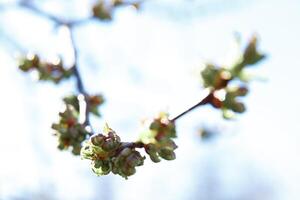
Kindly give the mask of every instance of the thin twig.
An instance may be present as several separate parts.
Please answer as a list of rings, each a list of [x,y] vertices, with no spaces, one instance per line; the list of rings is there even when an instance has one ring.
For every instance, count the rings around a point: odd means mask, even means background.
[[[18,5],[27,9],[28,9],[33,12],[39,15],[40,16],[42,16],[49,19],[54,22],[58,25],[61,25],[66,23],[61,19],[55,16],[43,11],[38,8],[34,6],[33,5],[30,1],[26,0],[22,0],[24,1],[21,1]]]
[[[78,69],[78,51],[76,45],[75,39],[74,37],[73,26],[78,24],[83,23],[90,19],[90,18],[82,20],[75,21],[69,22],[63,20],[55,16],[45,12],[34,6],[33,5],[30,1],[31,0],[24,0],[19,3],[19,5],[33,12],[54,22],[58,26],[65,26],[67,27],[69,31],[69,35],[73,52],[73,54],[74,62],[72,67],[74,71],[74,75],[76,79],[76,85],[78,92],[84,96],[85,106],[85,111],[84,115],[85,115],[83,124],[90,127],[92,130],[91,124],[89,118],[89,107],[88,96],[84,86],[83,83],[80,73]]]
[[[204,98],[199,101],[201,102],[199,102],[186,110],[173,118],[170,120],[174,122],[183,116],[196,108],[200,106],[205,105],[211,102],[211,101],[214,96],[213,92],[211,92],[207,94]]]
[[[141,142],[137,141],[139,142],[126,142],[122,143],[122,145],[116,150],[115,155],[118,155],[123,149],[128,148],[134,149],[135,148],[145,148],[145,144]]]
[[[28,0],[23,0],[18,4],[19,6],[29,10],[38,15],[48,19],[54,22],[56,25],[57,26],[65,25],[69,27],[73,27],[76,26],[81,25],[88,22],[93,19],[93,16],[90,16],[86,18],[69,21],[59,18],[38,8],[39,7],[33,6],[33,4]]]
[[[74,26],[83,24],[93,19],[93,17],[92,16],[85,19],[81,19],[72,21],[66,21],[55,16],[45,12],[32,5],[29,0],[24,0],[19,3],[19,5],[32,11],[39,15],[44,17],[47,18],[55,23],[59,26],[65,26],[69,29],[70,33],[70,38],[73,51],[74,59],[73,70],[74,68],[74,75],[76,79],[77,83],[77,89],[84,97],[86,105],[85,114],[85,119],[84,124],[88,126],[91,126],[89,118],[89,111],[88,109],[89,105],[87,99],[87,94],[85,90],[81,76],[78,69],[78,51],[75,44],[73,29]],[[201,101],[194,105],[170,120],[174,122],[186,114],[198,107],[202,105],[208,104],[211,100],[213,96],[213,91],[212,91],[206,95]],[[135,143],[129,143],[125,146],[132,147],[143,147],[139,144]]]
[[[88,95],[83,84],[83,83],[78,67],[78,51],[76,45],[73,28],[68,26],[66,27],[69,29],[69,33],[73,54],[74,62],[72,67],[74,71],[74,75],[76,79],[76,84],[78,92],[84,96],[85,105],[85,109],[82,110],[85,110],[85,116],[83,124],[90,127],[92,130],[91,124],[89,118],[89,108]]]
[[[144,143],[140,142],[129,142],[127,143],[123,143],[122,148],[122,149],[127,148],[142,148],[146,145]]]

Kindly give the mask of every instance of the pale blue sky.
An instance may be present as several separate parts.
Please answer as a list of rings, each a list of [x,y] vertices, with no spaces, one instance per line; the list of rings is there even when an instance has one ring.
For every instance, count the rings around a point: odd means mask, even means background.
[[[100,130],[105,120],[118,132],[122,139],[129,141],[137,138],[140,128],[140,120],[154,115],[161,110],[169,110],[171,115],[175,115],[197,101],[202,94],[198,73],[202,61],[206,60],[221,63],[228,58],[233,42],[233,33],[240,32],[244,45],[253,33],[258,33],[260,40],[260,49],[268,54],[268,58],[253,70],[260,76],[266,77],[267,81],[251,83],[250,95],[245,99],[248,111],[231,122],[223,121],[219,112],[209,108],[200,108],[178,121],[177,157],[176,161],[153,164],[148,159],[143,167],[138,168],[137,173],[126,181],[117,176],[95,177],[89,167],[89,163],[57,150],[55,138],[51,135],[50,124],[57,119],[57,114],[61,106],[61,97],[72,91],[74,86],[71,80],[57,87],[48,83],[36,83],[28,76],[18,71],[11,57],[14,53],[1,36],[0,59],[0,90],[2,94],[0,101],[0,119],[2,127],[0,145],[0,199],[11,199],[19,197],[30,199],[44,191],[53,194],[49,199],[96,199],[96,197],[131,200],[137,199],[142,195],[144,199],[188,199],[237,200],[241,199],[258,200],[275,200],[280,199],[296,200],[300,198],[300,126],[298,122],[300,109],[299,80],[300,66],[299,54],[300,50],[300,2],[296,0],[281,1],[261,0],[244,1],[240,0],[188,1],[155,1],[148,2],[138,14],[131,9],[119,9],[112,24],[91,23],[76,29],[76,39],[80,52],[80,68],[85,84],[90,92],[103,92],[107,99],[107,103],[101,110],[105,119],[92,119],[93,125]],[[53,32],[52,24],[24,10],[16,9],[9,11],[0,11],[0,31],[19,41],[20,45],[26,49],[32,49],[49,58],[59,53],[64,55],[67,63],[71,63],[70,47],[64,31]],[[219,125],[225,132],[217,140],[207,143],[201,142],[196,134],[196,129],[205,122],[214,125]],[[74,0],[77,11],[73,16],[83,16],[88,12],[81,9],[87,2]],[[49,11],[57,9],[57,0],[45,6]],[[197,6],[189,6],[193,1]],[[63,16],[71,14],[66,11]]]

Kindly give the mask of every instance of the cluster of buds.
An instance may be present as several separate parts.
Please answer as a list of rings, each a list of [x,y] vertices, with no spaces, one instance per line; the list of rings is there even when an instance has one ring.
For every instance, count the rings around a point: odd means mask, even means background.
[[[222,110],[224,119],[229,119],[233,117],[235,112],[236,113],[241,113],[245,112],[246,109],[244,103],[243,103],[239,100],[241,96],[242,97],[247,95],[248,91],[247,87],[243,86],[227,86],[226,88],[219,91],[215,91],[211,97],[209,103],[214,107]],[[217,95],[221,93],[222,95]]]
[[[25,72],[31,71],[35,71],[38,72],[39,80],[47,80],[55,82],[53,83],[58,83],[62,80],[66,78],[69,78],[73,73],[73,68],[67,69],[64,68],[62,60],[60,59],[55,60],[54,62],[42,61],[41,60],[38,55],[34,54],[28,54],[28,55],[20,59],[19,68],[20,69]]]
[[[86,139],[89,134],[90,136],[90,132],[86,130],[86,126],[81,123],[78,122],[79,115],[72,105],[66,103],[66,107],[64,111],[59,113],[59,118],[60,116],[59,122],[57,123],[52,124],[52,127],[56,132],[53,134],[58,137],[58,148],[62,150],[66,150],[70,148],[72,149],[72,153],[75,155],[79,155],[82,146],[82,142]]]
[[[101,20],[106,20],[108,21],[112,19],[113,11],[114,13],[115,8],[122,6],[132,6],[136,9],[139,9],[140,5],[141,2],[132,2],[121,0],[111,0],[108,2],[103,1],[105,0],[99,0],[93,7],[93,16]]]
[[[230,118],[230,116],[232,116],[231,112],[239,113],[243,113],[245,111],[245,107],[244,103],[243,103],[238,100],[240,96],[241,97],[246,96],[248,92],[248,90],[247,88],[242,86],[237,86],[239,87],[233,87],[227,88],[225,98],[222,103],[222,107],[223,113],[224,118]]]
[[[101,115],[99,111],[99,106],[103,104],[104,103],[104,99],[102,95],[100,94],[96,94],[98,95],[87,95],[84,97],[87,104],[88,111],[96,116],[100,117]],[[79,112],[79,107],[80,103],[79,100],[79,96],[75,95],[72,95],[68,96],[63,99],[66,104],[72,105],[77,112]]]
[[[148,130],[142,134],[141,141],[145,144],[145,148],[146,152],[150,157],[153,162],[160,162],[161,158],[165,159],[166,160],[174,160],[176,157],[174,150],[178,147],[177,146],[173,140],[172,138],[176,138],[176,136],[175,123],[168,119],[168,115],[165,113],[160,113],[158,117],[154,118],[154,120],[150,123],[149,130]]]
[[[224,68],[220,68],[212,64],[206,64],[205,68],[201,71],[201,75],[203,82],[203,84],[205,88],[210,88],[216,90],[226,87],[228,83],[232,78],[231,74],[228,70]]]
[[[204,69],[201,73],[202,78],[204,87],[210,89],[213,94],[211,99],[209,103],[215,107],[222,109],[224,118],[230,118],[236,113],[243,113],[245,110],[245,105],[237,99],[244,96],[248,93],[248,89],[244,86],[233,86],[230,84],[232,80],[244,81],[242,77],[245,73],[244,71],[246,67],[253,65],[265,58],[265,55],[257,51],[257,40],[255,36],[250,39],[250,41],[233,66],[229,67],[219,67],[212,64],[207,64]],[[221,98],[216,95],[220,92],[224,93]]]
[[[253,36],[250,40],[248,44],[243,52],[240,56],[235,65],[231,68],[231,72],[235,77],[240,78],[243,73],[244,68],[256,64],[265,58],[266,56],[257,50],[257,37],[255,36]]]
[[[81,154],[82,158],[92,160],[92,169],[95,174],[100,175],[106,175],[110,173],[117,174],[127,179],[127,177],[133,175],[136,171],[136,167],[143,165],[145,157],[142,157],[140,153],[132,146],[128,146],[127,143],[123,143],[118,135],[110,128],[106,125],[104,129],[104,134],[97,134],[90,137],[89,141],[85,142],[81,150]]]

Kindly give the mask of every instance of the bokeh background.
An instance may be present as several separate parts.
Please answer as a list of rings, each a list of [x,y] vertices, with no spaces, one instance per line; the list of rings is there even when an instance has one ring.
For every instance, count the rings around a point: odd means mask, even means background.
[[[251,83],[251,92],[245,99],[247,106],[247,112],[231,121],[224,121],[219,112],[209,107],[199,108],[178,121],[177,160],[169,162],[165,161],[154,165],[148,158],[143,166],[138,168],[137,173],[128,180],[112,175],[97,177],[92,173],[88,162],[73,156],[68,152],[60,152],[56,147],[56,140],[50,127],[52,122],[57,121],[57,115],[62,106],[61,97],[74,92],[74,80],[66,81],[58,86],[50,83],[36,82],[35,78],[22,73],[16,68],[16,54],[32,50],[50,59],[60,54],[68,64],[72,64],[71,46],[64,28],[55,29],[52,22],[23,8],[12,6],[8,9],[1,6],[13,1],[1,0],[0,9],[0,135],[0,199],[30,200],[35,199],[64,200],[94,199],[117,200],[154,199],[189,200],[300,200],[300,127],[299,123],[300,49],[300,1],[296,0],[153,0],[144,3],[139,13],[130,7],[118,9],[111,24],[92,21],[75,29],[76,44],[79,50],[80,68],[85,85],[90,93],[102,92],[106,98],[106,103],[100,110],[104,117],[100,119],[92,119],[93,126],[100,132],[105,121],[126,141],[136,140],[139,134],[141,120],[151,117],[161,110],[167,110],[174,116],[199,100],[203,93],[200,82],[199,70],[203,61],[210,61],[220,64],[228,62],[234,54],[234,35],[239,34],[244,45],[254,32],[260,36],[260,49],[268,55],[266,60],[254,67],[253,71],[259,80]],[[89,14],[92,1],[72,0],[35,0],[36,5],[47,12],[69,19],[83,18]],[[197,130],[204,125],[218,132],[216,137],[209,140],[202,140]]]

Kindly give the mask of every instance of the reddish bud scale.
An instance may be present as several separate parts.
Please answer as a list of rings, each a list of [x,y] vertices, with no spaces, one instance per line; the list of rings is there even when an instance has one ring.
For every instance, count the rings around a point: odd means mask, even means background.
[[[70,119],[67,119],[66,123],[68,127],[68,128],[72,127],[77,123],[76,120],[77,119],[72,118],[68,118]]]
[[[155,137],[156,140],[159,141],[164,137],[165,137],[165,133],[162,131],[161,131],[157,133]]]
[[[213,95],[209,103],[214,107],[217,108],[221,108],[223,104],[221,100],[214,96]]]
[[[91,96],[90,98],[89,96],[89,101],[91,105],[98,105],[102,103],[102,99],[98,98],[100,97],[95,96]]]
[[[70,146],[70,139],[67,139],[67,138],[63,140],[64,147],[66,147]]]

